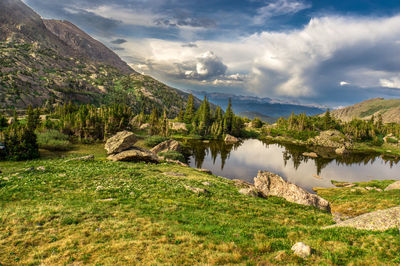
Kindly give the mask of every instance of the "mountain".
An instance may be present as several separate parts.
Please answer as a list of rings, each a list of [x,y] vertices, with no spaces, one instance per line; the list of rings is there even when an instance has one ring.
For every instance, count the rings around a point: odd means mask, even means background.
[[[272,117],[264,115],[260,113],[251,111],[247,111],[243,112],[239,112],[238,115],[242,117],[246,117],[252,120],[253,119],[256,117],[257,117],[261,120],[270,124],[272,124],[276,122],[277,118]]]
[[[0,108],[25,108],[29,105],[38,106],[61,104],[67,101],[96,104],[123,103],[130,105],[135,110],[149,112],[152,108],[165,109],[174,114],[178,113],[180,107],[185,105],[188,94],[167,86],[150,77],[139,74],[132,69],[113,52],[101,43],[97,41],[68,21],[44,20],[20,0],[0,0]],[[195,104],[199,104],[199,100],[195,98]]]
[[[334,117],[342,120],[343,121],[349,121],[354,118],[358,118],[366,120],[370,119],[374,115],[375,119],[380,113],[384,123],[392,123],[390,122],[400,123],[400,99],[393,99],[373,98],[354,105],[332,111],[331,113]]]
[[[282,102],[268,98],[263,98],[251,96],[245,96],[222,93],[215,93],[192,91],[193,94],[200,98],[205,96],[213,103],[219,105],[224,108],[226,108],[228,104],[228,99],[231,98],[233,110],[237,113],[250,112],[255,112],[269,117],[276,118],[284,116],[289,116],[293,112],[296,114],[302,113],[306,113],[308,115],[315,115],[325,112],[321,108],[296,104]]]

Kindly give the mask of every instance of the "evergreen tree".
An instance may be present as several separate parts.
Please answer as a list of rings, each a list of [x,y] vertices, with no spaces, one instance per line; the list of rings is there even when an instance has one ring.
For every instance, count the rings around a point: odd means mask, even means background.
[[[153,108],[152,112],[151,112],[149,120],[150,126],[150,134],[153,135],[157,134],[158,132],[158,121],[159,123],[158,113],[156,108]]]
[[[161,133],[164,137],[168,136],[169,126],[169,122],[165,108],[164,110],[162,119],[161,128]]]
[[[231,98],[229,98],[228,106],[227,107],[224,118],[223,129],[224,133],[227,134],[231,133],[232,129],[233,117],[234,119],[234,114],[232,110]]]
[[[184,117],[184,122],[190,124],[192,121],[194,117],[195,111],[194,102],[194,98],[192,94],[191,93],[188,97],[188,101],[187,103],[185,112]]]
[[[184,122],[184,112],[182,107],[181,106],[179,113],[178,112],[178,117],[177,118],[179,122]]]

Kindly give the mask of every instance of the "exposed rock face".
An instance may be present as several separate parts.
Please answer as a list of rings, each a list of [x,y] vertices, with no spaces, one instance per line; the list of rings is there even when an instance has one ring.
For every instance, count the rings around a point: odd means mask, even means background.
[[[112,137],[108,139],[105,145],[105,149],[107,150],[107,154],[114,154],[130,149],[136,143],[137,139],[135,135],[131,132],[127,131],[121,131]]]
[[[121,152],[116,154],[113,154],[107,157],[108,160],[117,161],[137,162],[140,161],[155,163],[159,162],[158,158],[155,154],[148,150],[141,148],[137,147],[133,147],[133,148]]]
[[[314,158],[318,158],[318,155],[314,152],[305,152],[301,155],[308,157]]]
[[[294,245],[293,245],[291,249],[294,253],[296,255],[302,258],[305,258],[311,255],[312,249],[311,251],[311,247],[302,242],[299,242]]]
[[[235,143],[239,142],[239,139],[235,137],[228,134],[225,136],[225,137],[224,141],[228,143]]]
[[[369,213],[364,214],[351,219],[349,219],[327,227],[325,228],[340,227],[350,227],[358,229],[367,230],[385,231],[391,228],[400,228],[400,206],[392,208],[376,211]]]
[[[320,133],[320,135],[310,140],[309,139],[310,144],[326,147],[335,148],[350,147],[351,145],[350,143],[346,141],[343,135],[337,130],[328,130]]]
[[[181,146],[179,142],[175,140],[167,140],[157,145],[151,149],[151,152],[153,152],[156,154],[165,152],[170,151],[178,151],[178,153],[181,149]]]
[[[385,191],[393,190],[398,189],[400,189],[400,181],[397,181],[391,184],[387,187],[386,186]]]
[[[299,204],[313,206],[326,211],[330,212],[331,209],[328,201],[314,194],[308,192],[294,184],[290,183],[286,181],[281,177],[275,174],[269,172],[265,172],[259,171],[257,176],[254,180],[255,188],[259,190],[263,196],[276,196],[285,198],[287,201]]]
[[[185,123],[177,122],[172,122],[170,123],[170,127],[172,130],[181,131],[185,131],[186,133],[187,129],[186,125]]]

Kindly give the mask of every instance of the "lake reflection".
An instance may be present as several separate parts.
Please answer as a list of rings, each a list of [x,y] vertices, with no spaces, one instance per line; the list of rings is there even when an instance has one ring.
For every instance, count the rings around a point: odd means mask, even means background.
[[[220,141],[213,141],[206,143],[199,141],[189,141],[184,144],[188,148],[190,165],[193,167],[209,169],[216,175],[223,176],[232,179],[236,178],[251,182],[257,174],[258,170],[264,170],[276,173],[287,179],[289,181],[311,191],[313,187],[332,187],[331,180],[337,180],[354,182],[359,181],[365,181],[375,179],[400,179],[400,168],[399,159],[395,160],[385,160],[375,154],[354,154],[334,159],[328,159],[320,158],[314,159],[303,156],[302,153],[307,149],[294,145],[268,144],[259,140],[251,139],[238,144],[232,145],[228,145]]]

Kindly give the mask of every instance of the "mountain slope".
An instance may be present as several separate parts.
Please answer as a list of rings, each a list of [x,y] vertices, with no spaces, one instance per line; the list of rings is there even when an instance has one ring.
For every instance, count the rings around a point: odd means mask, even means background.
[[[391,122],[400,123],[400,99],[390,99],[376,98],[374,99],[370,99],[357,104],[336,110],[332,111],[331,113],[334,117],[342,120],[343,121],[349,121],[354,118],[358,118],[366,120],[371,118],[373,114],[376,119],[380,113],[384,123],[389,123]]]
[[[97,104],[124,103],[131,106],[135,110],[149,112],[152,108],[165,109],[170,113],[175,114],[185,105],[188,94],[167,86],[149,77],[138,74],[133,70],[113,52],[102,44],[92,38],[70,22],[50,20],[43,21],[41,17],[19,0],[0,0],[0,108],[25,108],[29,105],[38,106],[61,104],[68,101]],[[196,99],[197,105],[200,100]]]

